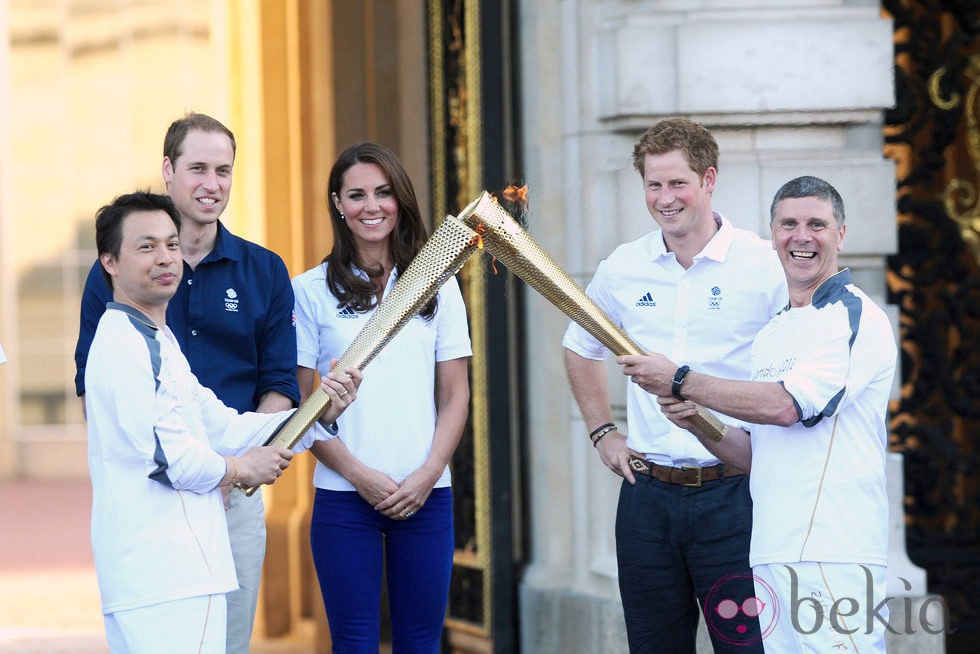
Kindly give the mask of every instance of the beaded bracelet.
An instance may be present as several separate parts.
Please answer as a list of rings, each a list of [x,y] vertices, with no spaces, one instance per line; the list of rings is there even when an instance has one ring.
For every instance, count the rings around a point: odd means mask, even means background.
[[[615,426],[613,422],[608,422],[599,426],[590,432],[589,437],[594,440],[595,436],[601,431],[606,428],[611,426]]]
[[[598,442],[608,433],[617,429],[615,425],[611,423],[607,423],[591,433],[590,436],[594,447],[597,447]]]

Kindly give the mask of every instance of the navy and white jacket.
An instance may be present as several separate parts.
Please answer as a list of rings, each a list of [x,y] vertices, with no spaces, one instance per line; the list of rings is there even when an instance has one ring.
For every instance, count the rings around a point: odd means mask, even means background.
[[[897,349],[892,326],[885,312],[852,282],[849,270],[844,269],[822,283],[813,294],[811,305],[784,309],[759,332],[752,349],[753,381],[781,382],[796,404],[799,422],[791,426],[757,425],[752,427],[752,468],[753,526],[750,556],[751,565],[803,562],[859,563],[886,565],[889,521],[885,474],[887,443],[886,414],[897,362]]]
[[[93,489],[91,536],[104,614],[174,600],[235,590],[237,585],[219,484],[227,469],[222,455],[239,454],[250,446],[263,444],[292,411],[269,414],[240,413],[219,401],[213,392],[198,383],[169,328],[160,328],[140,312],[123,304],[109,303],[98,325],[88,356],[85,378],[85,396],[88,424],[88,461]]]

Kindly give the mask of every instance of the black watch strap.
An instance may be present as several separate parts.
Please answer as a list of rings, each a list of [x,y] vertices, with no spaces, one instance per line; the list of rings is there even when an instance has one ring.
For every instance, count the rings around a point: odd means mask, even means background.
[[[681,387],[686,376],[690,370],[689,365],[683,365],[677,369],[672,380],[671,392],[674,397],[682,401],[686,400],[681,393]]]

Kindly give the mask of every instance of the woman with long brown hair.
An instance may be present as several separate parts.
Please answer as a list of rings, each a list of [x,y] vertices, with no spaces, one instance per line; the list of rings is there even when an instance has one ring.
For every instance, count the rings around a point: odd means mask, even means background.
[[[311,546],[336,652],[377,654],[380,635],[380,601],[383,575],[387,582],[394,652],[438,653],[447,603],[454,545],[449,464],[465,425],[469,403],[468,358],[472,355],[465,310],[457,282],[450,278],[437,295],[376,357],[358,392],[358,399],[338,422],[339,436],[312,449],[318,461],[314,475],[316,492],[311,529]],[[321,264],[295,278],[299,384],[305,398],[314,382],[347,347],[428,238],[412,185],[399,159],[383,145],[362,142],[343,151],[330,172],[327,193],[334,238],[333,248]]]

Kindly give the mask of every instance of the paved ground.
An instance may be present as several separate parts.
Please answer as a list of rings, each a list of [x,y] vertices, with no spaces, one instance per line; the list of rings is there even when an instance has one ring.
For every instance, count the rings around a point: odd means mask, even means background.
[[[0,482],[0,654],[109,654],[103,634],[97,584],[89,540],[89,523],[91,494],[88,482]],[[313,651],[311,643],[279,640],[253,641],[252,654],[307,654]]]

